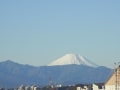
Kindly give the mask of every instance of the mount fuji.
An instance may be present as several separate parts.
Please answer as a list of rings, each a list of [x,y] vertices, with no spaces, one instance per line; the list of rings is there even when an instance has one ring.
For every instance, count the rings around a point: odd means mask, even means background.
[[[83,65],[93,67],[98,67],[98,65],[97,65],[83,56],[76,54],[66,54],[66,55],[56,60],[49,64],[48,65],[48,66],[52,66],[63,65],[69,65],[73,64],[78,65]]]

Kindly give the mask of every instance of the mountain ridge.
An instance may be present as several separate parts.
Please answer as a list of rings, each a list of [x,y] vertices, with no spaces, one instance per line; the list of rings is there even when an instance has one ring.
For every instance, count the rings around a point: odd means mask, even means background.
[[[97,67],[97,68],[84,65],[77,65],[73,64],[71,65],[53,66],[42,66],[38,67],[26,65],[16,63],[12,62],[4,61],[5,62],[0,62],[0,86],[3,87],[19,87],[21,84],[26,85],[35,85],[44,86],[49,85],[50,81],[50,77],[53,82],[53,84],[58,83],[56,84],[69,85],[81,83],[88,83],[103,82],[107,80],[111,74],[112,72],[112,70],[108,68],[104,67]]]

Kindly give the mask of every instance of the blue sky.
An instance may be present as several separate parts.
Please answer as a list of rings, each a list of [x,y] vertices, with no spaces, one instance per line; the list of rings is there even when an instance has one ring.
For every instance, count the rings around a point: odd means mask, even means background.
[[[58,58],[68,53],[71,53],[80,54],[84,56],[94,62],[100,65],[109,66],[113,67],[114,62],[119,62],[120,60],[120,11],[119,13],[120,7],[120,1],[118,0],[115,1],[111,0],[58,0],[60,1],[54,0],[10,0],[4,1],[6,0],[1,0],[0,3],[0,61],[4,61],[8,59],[12,60],[16,62],[25,64],[29,64],[37,66],[45,65]]]

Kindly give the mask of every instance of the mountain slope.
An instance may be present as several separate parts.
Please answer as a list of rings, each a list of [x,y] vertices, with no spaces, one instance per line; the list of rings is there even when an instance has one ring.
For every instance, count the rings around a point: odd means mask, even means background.
[[[70,64],[69,65],[71,64],[82,65],[80,64],[89,66],[93,67],[95,67],[99,66],[95,64],[89,60],[84,57],[80,55],[72,54],[66,54],[66,55],[54,61],[47,66],[51,66],[62,65],[66,65]]]
[[[66,85],[82,83],[89,83],[102,82],[106,81],[111,74],[113,72],[111,72],[112,70],[108,68],[104,67],[96,67],[98,68],[91,67],[84,65],[70,65],[52,66],[47,66],[35,67],[27,65],[18,64],[10,61],[5,61],[7,62],[1,62],[0,65],[0,87],[17,87],[21,85],[21,84],[26,85],[31,85],[31,84],[43,86],[45,85],[49,85],[51,80],[52,80],[52,84],[59,84]]]

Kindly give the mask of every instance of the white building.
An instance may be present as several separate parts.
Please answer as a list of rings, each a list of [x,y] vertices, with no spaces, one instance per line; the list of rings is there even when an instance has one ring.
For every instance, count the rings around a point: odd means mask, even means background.
[[[92,85],[93,90],[105,90],[105,86],[104,83],[96,83]]]
[[[27,87],[26,85],[25,90],[31,90],[31,89],[28,85]]]

